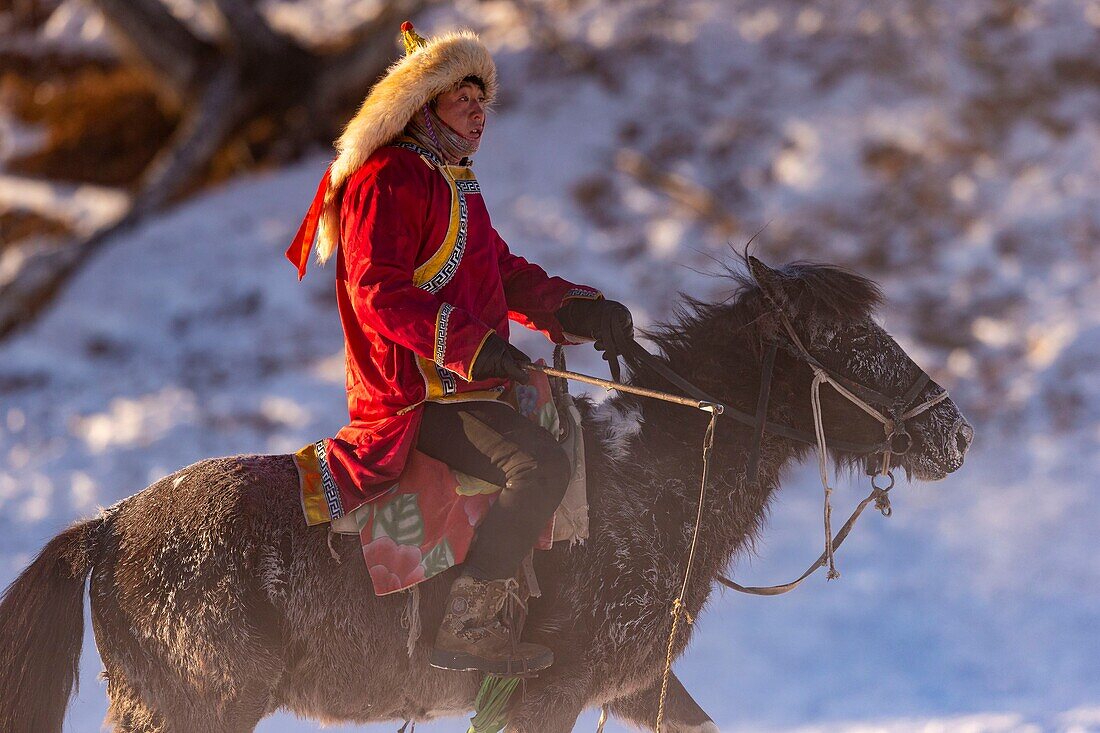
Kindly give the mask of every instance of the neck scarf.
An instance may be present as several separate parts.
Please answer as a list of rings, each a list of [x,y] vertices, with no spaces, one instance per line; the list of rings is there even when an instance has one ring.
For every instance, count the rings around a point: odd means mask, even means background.
[[[456,164],[464,158],[471,156],[478,150],[479,140],[468,140],[444,122],[429,105],[425,104],[410,120],[403,131],[423,146],[438,154],[446,164]]]

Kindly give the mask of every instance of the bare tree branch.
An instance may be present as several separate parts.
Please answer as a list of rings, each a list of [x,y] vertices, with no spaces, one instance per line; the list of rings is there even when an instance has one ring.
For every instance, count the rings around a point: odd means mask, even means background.
[[[0,337],[8,336],[21,326],[28,323],[50,305],[54,296],[88,260],[91,253],[99,249],[106,240],[131,227],[137,220],[127,216],[108,226],[77,244],[60,244],[30,254],[15,278],[5,286],[0,299]]]
[[[86,44],[75,45],[70,38],[63,40],[43,37],[36,31],[12,31],[0,38],[0,63],[10,63],[17,58],[20,62],[31,63],[53,62],[58,59],[63,59],[65,65],[71,67],[87,64],[109,65],[118,62],[118,53],[106,45]]]
[[[281,54],[299,47],[296,41],[274,30],[260,12],[247,0],[212,0],[226,22],[230,37],[230,43],[245,56],[276,58]]]
[[[51,300],[52,296],[68,276],[58,274],[70,271],[82,255],[75,247],[58,246],[29,255],[27,260],[20,268],[18,276],[5,285],[0,303],[0,337],[7,336],[23,323],[27,322],[40,312]]]
[[[108,25],[131,55],[152,68],[158,78],[167,80],[177,95],[185,96],[192,91],[198,79],[202,60],[217,55],[217,50],[197,37],[158,0],[91,0],[102,12]]]
[[[29,322],[105,243],[134,226],[147,214],[164,206],[172,196],[185,188],[199,176],[221,146],[256,104],[256,97],[241,90],[234,67],[225,67],[211,80],[199,102],[198,108],[177,130],[172,144],[147,169],[142,188],[129,209],[121,218],[83,240],[34,254],[4,291],[0,300],[0,337],[9,334],[22,323]]]
[[[135,200],[134,214],[141,216],[166,204],[172,196],[192,183],[255,105],[257,97],[253,91],[242,89],[235,68],[228,66],[219,71],[208,84],[197,104],[197,108],[178,128],[170,145],[154,159],[144,173],[140,192]]]
[[[524,26],[536,42],[545,52],[553,54],[565,61],[570,69],[577,70],[598,68],[597,59],[591,48],[571,40],[557,28],[544,3],[537,3],[530,0],[514,0],[514,7],[524,19]]]

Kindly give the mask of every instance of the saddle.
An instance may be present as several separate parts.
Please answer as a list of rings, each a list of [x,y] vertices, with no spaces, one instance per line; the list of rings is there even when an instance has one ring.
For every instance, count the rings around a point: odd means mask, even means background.
[[[463,473],[414,449],[397,481],[386,495],[330,523],[331,533],[359,535],[363,554],[376,594],[384,595],[408,589],[464,561],[475,535],[476,529],[503,487]],[[539,539],[535,549],[547,550],[557,541],[582,542],[589,537],[585,465],[580,415],[563,380],[551,380],[544,374],[533,371],[529,385],[515,385],[503,398],[524,415],[554,434],[571,460],[572,476],[561,505]],[[317,457],[312,443],[295,454],[302,496],[319,484]]]

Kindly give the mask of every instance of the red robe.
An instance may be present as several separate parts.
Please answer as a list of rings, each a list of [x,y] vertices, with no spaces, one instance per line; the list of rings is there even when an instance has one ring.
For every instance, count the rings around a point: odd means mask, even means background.
[[[567,298],[601,298],[597,290],[568,282],[511,253],[491,222],[476,179],[468,166],[441,166],[429,152],[404,139],[376,150],[347,181],[342,193],[340,243],[337,266],[337,300],[345,337],[346,377],[350,422],[331,439],[316,444],[329,513],[333,520],[380,496],[392,487],[416,441],[423,402],[499,398],[508,383],[504,379],[469,381],[471,367],[488,336],[494,332],[507,339],[510,319],[542,332],[556,343],[569,343],[554,314]]]

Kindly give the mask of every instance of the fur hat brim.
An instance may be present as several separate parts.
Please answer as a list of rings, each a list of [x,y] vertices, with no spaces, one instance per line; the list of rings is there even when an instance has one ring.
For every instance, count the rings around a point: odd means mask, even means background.
[[[481,79],[485,86],[486,105],[491,104],[497,92],[496,67],[487,48],[472,31],[459,31],[431,39],[424,47],[394,63],[374,86],[336,143],[337,155],[330,169],[328,186],[317,232],[316,248],[318,260],[323,263],[335,252],[339,237],[339,206],[338,195],[344,183],[367,159],[373,152],[399,135],[412,117],[423,105],[440,94],[453,88],[465,77],[473,75]]]

